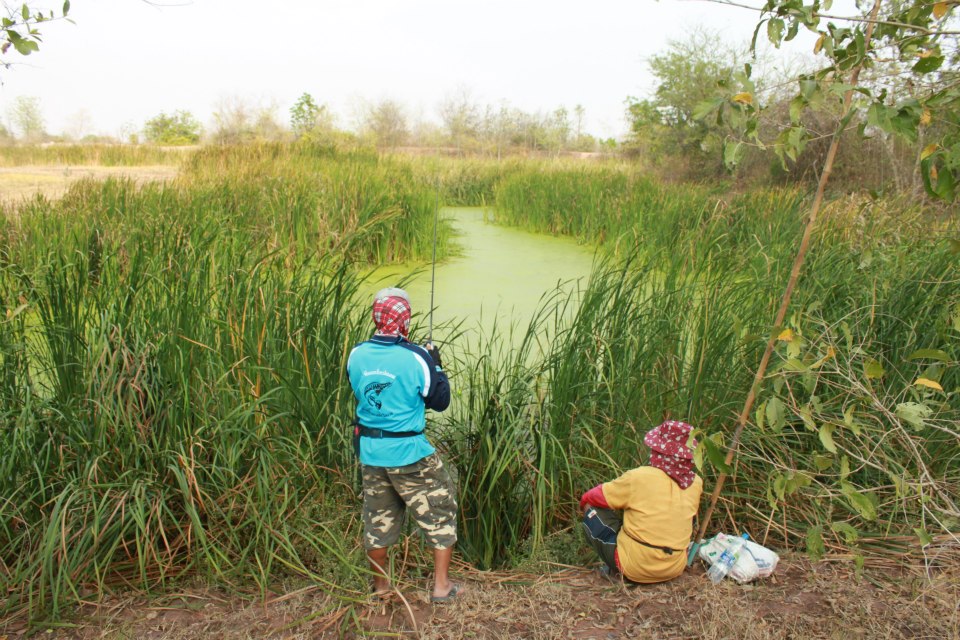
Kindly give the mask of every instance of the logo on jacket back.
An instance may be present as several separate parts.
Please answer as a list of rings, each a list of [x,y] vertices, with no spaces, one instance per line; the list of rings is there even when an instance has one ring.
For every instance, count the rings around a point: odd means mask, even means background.
[[[382,402],[379,397],[384,391],[392,385],[392,382],[372,382],[364,387],[363,394],[369,404],[379,410],[382,408]]]

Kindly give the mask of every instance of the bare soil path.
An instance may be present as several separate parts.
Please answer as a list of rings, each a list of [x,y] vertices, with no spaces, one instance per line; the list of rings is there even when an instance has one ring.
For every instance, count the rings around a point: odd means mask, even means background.
[[[713,588],[698,565],[673,582],[649,586],[627,586],[612,582],[587,569],[551,567],[546,575],[460,570],[467,591],[452,605],[430,605],[426,600],[426,584],[411,585],[385,601],[364,601],[344,608],[318,586],[309,586],[256,601],[215,591],[198,589],[149,600],[140,597],[112,598],[82,613],[73,629],[41,632],[40,637],[77,640],[142,638],[152,640],[221,639],[233,640],[383,637],[507,639],[734,638],[836,638],[846,640],[881,638],[960,639],[960,566],[932,573],[877,567],[858,575],[849,561],[810,563],[800,556],[787,556],[771,579],[742,587],[729,581]],[[25,631],[12,629],[3,638],[21,637]]]
[[[34,166],[0,167],[0,201],[12,202],[31,197],[38,193],[51,198],[61,197],[71,183],[83,178],[128,177],[140,182],[171,179],[177,175],[177,167],[164,165],[146,166],[101,166],[97,165],[65,166],[46,165]]]

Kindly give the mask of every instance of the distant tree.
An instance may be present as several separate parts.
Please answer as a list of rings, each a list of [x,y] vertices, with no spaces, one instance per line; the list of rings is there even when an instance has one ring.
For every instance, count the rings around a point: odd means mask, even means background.
[[[213,115],[215,124],[213,139],[220,144],[240,143],[261,140],[275,140],[283,137],[285,131],[276,116],[277,108],[275,104],[265,105],[256,105],[236,96],[220,99]]]
[[[46,136],[45,124],[40,104],[39,98],[31,96],[18,96],[9,109],[8,117],[15,131],[19,133],[21,141],[29,143],[41,142]]]
[[[326,105],[318,105],[310,94],[304,92],[290,110],[291,120],[290,118],[291,128],[295,136],[299,138],[317,139],[325,137],[333,131],[333,119],[332,114]]]
[[[717,33],[699,29],[690,33],[684,40],[670,40],[666,51],[652,56],[649,61],[650,70],[657,82],[653,95],[646,99],[628,98],[627,115],[632,133],[629,144],[659,158],[685,156],[706,173],[723,173],[723,163],[716,159],[716,151],[721,148],[729,126],[718,126],[716,122],[699,118],[698,107],[708,101],[724,95],[742,73],[741,61],[746,57],[744,53],[724,43]]]
[[[118,127],[117,132],[117,137],[121,142],[129,144],[138,144],[140,139],[140,128],[132,122],[127,121]]]
[[[31,8],[29,3],[15,4],[2,3],[3,10],[6,15],[0,22],[0,57],[0,67],[7,69],[12,63],[6,56],[12,51],[25,56],[37,51],[42,40],[37,25],[54,19],[67,17],[70,7],[70,0],[65,0],[59,16],[52,10],[46,13]]]
[[[575,121],[574,128],[574,136],[570,148],[576,151],[586,152],[595,150],[597,146],[597,140],[591,135],[585,132],[584,127],[585,113],[585,109],[582,105],[578,104],[574,108],[574,117]]]
[[[507,103],[503,102],[497,108],[489,104],[486,108],[480,124],[481,137],[485,145],[490,149],[495,152],[498,159],[502,156],[503,151],[509,146],[511,138],[515,135],[516,122]]]
[[[7,146],[13,144],[15,141],[13,134],[0,122],[0,146]]]
[[[256,109],[255,114],[254,127],[255,139],[265,141],[279,140],[283,138],[286,132],[283,125],[278,118],[276,103],[269,105],[263,105]]]
[[[369,105],[364,109],[362,127],[365,132],[372,137],[378,147],[395,147],[403,145],[409,137],[409,131],[405,112],[402,106],[396,101],[385,99],[375,104]]]
[[[481,114],[480,109],[473,99],[469,90],[462,87],[454,93],[449,95],[440,103],[438,110],[443,126],[449,138],[450,143],[459,150],[464,147],[468,147],[477,139],[481,124]]]
[[[578,139],[583,135],[583,123],[585,115],[585,108],[581,104],[577,104],[574,108],[575,126],[575,138]]]
[[[569,118],[569,112],[565,107],[561,106],[552,113],[548,119],[547,124],[549,131],[550,146],[556,152],[566,149],[570,138],[571,126]]]
[[[196,144],[200,139],[202,132],[202,126],[189,111],[179,110],[169,115],[163,112],[146,122],[144,126],[144,136],[147,141],[157,144],[170,145],[183,145]]]
[[[89,136],[93,121],[92,117],[89,111],[85,109],[80,109],[72,114],[68,119],[67,124],[63,133],[66,138],[73,141],[80,141]]]
[[[256,137],[253,122],[253,109],[243,100],[235,96],[222,98],[218,103],[212,115],[215,123],[213,136],[215,141],[221,143],[239,143],[251,141]]]

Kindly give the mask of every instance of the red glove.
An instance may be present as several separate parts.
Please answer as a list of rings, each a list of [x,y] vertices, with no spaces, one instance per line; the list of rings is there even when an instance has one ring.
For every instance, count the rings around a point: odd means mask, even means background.
[[[587,505],[607,509],[611,508],[607,502],[602,490],[602,484],[598,484],[593,488],[583,494],[579,504],[581,511],[585,509]]]

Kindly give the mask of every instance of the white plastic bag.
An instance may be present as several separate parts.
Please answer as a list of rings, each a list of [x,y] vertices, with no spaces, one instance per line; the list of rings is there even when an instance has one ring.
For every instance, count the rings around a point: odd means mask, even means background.
[[[771,550],[750,540],[746,540],[743,548],[729,574],[733,579],[742,584],[760,578],[767,577],[773,573],[779,560],[779,556]],[[727,547],[732,537],[719,533],[714,537],[701,546],[698,553],[701,559],[711,566],[714,562]]]

